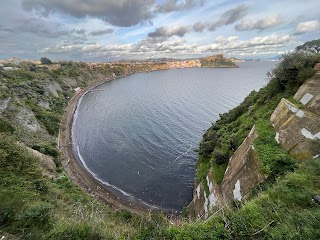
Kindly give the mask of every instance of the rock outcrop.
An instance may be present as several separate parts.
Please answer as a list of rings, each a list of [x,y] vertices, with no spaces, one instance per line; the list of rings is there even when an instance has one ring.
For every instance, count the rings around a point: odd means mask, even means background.
[[[1,114],[1,113],[5,111],[8,107],[9,104],[11,100],[10,96],[9,98],[1,100],[0,101],[0,116]]]
[[[42,175],[48,178],[52,179],[56,179],[57,175],[56,169],[56,165],[52,157],[46,155],[40,152],[29,147],[24,144],[20,143],[21,146],[25,147],[28,152],[33,155],[39,160],[41,169],[42,171]]]
[[[206,178],[207,184],[209,191],[207,194],[203,182],[196,186],[193,199],[188,208],[189,210],[189,215],[195,217],[199,217],[203,216],[207,217],[209,212],[215,207],[221,207],[232,202],[234,200],[245,200],[250,194],[251,190],[265,179],[265,176],[261,173],[259,160],[257,159],[254,147],[253,142],[258,136],[255,126],[254,126],[246,138],[230,159],[223,179],[220,186],[215,182],[212,171],[210,171]]]
[[[320,75],[318,74],[308,80],[302,85],[294,96],[295,103],[286,99],[282,99],[273,113],[271,117],[271,121],[276,131],[276,140],[292,155],[300,159],[305,159],[314,157],[320,154]]]
[[[271,122],[276,131],[275,140],[292,155],[299,159],[315,158],[320,156],[320,64],[316,64],[315,68],[318,72],[301,86],[294,96],[293,100],[282,99],[271,116]],[[212,170],[209,172],[204,183],[202,182],[195,186],[193,199],[189,206],[189,216],[193,217],[207,217],[210,211],[216,209],[213,207],[222,207],[233,202],[235,200],[241,201],[247,199],[253,188],[257,186],[259,183],[263,182],[266,176],[261,171],[260,162],[255,151],[253,143],[258,136],[255,126],[253,127],[249,134],[230,159],[222,181],[220,185],[215,182]]]
[[[34,132],[40,131],[41,127],[36,118],[35,117],[34,113],[29,109],[27,108],[21,108],[17,115],[16,116],[16,120],[18,124],[19,125],[25,128],[26,130]]]
[[[50,83],[46,88],[46,89],[48,93],[53,95],[54,97],[58,97],[59,95],[58,96],[58,91],[61,92],[62,92],[62,88],[61,87],[57,82],[54,81]]]

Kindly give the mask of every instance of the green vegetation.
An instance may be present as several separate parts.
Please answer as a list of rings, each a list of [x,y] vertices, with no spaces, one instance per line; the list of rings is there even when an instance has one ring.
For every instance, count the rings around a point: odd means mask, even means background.
[[[253,91],[249,95],[239,106],[224,114],[220,114],[220,119],[215,122],[204,135],[199,147],[199,159],[197,165],[197,182],[201,181],[206,185],[205,178],[211,168],[216,182],[220,184],[223,178],[227,166],[226,161],[234,152],[243,141],[255,123],[260,137],[255,141],[255,146],[257,150],[259,159],[262,164],[263,170],[270,178],[274,178],[294,169],[295,164],[295,160],[284,150],[277,144],[274,138],[275,132],[269,120],[272,113],[282,98],[291,98],[301,85],[303,83],[315,73],[313,66],[320,61],[320,54],[299,51],[292,53],[283,56],[281,62],[273,71],[268,74],[270,80],[269,84],[258,92]]]
[[[161,226],[164,227],[166,223],[164,217],[155,215],[143,216],[134,215],[126,211],[113,211],[97,201],[85,193],[78,187],[68,180],[64,173],[60,173],[59,177],[55,180],[50,180],[42,176],[41,170],[37,159],[22,146],[17,144],[15,140],[11,137],[1,134],[0,151],[0,230],[18,236],[22,239],[121,239],[132,238],[137,234],[143,235],[146,228],[156,227],[156,222],[161,220]]]
[[[49,59],[45,57],[42,57],[40,60],[42,64],[52,64],[53,62]]]
[[[237,67],[237,65],[233,62],[231,60],[224,58],[222,54],[219,54],[208,57],[202,58],[201,57],[200,62],[202,67]]]
[[[305,51],[315,53],[320,53],[320,39],[316,39],[316,40],[309,41],[303,44],[296,47],[296,51]]]
[[[313,159],[302,164],[296,172],[290,173],[277,182],[276,184],[265,192],[259,193],[259,196],[249,201],[245,205],[227,208],[205,221],[199,222],[196,224],[186,224],[182,227],[175,227],[168,229],[165,233],[163,239],[319,239],[320,235],[320,231],[319,227],[320,221],[320,206],[311,199],[320,192],[320,187],[319,177],[320,171],[320,159]]]
[[[244,204],[238,202],[233,206],[225,207],[208,219],[195,222],[187,222],[182,219],[168,219],[160,213],[146,213],[140,215],[122,210],[112,210],[86,193],[68,179],[59,162],[59,155],[56,145],[57,131],[67,102],[74,93],[73,88],[86,85],[94,79],[123,75],[145,69],[141,64],[135,67],[125,64],[107,64],[89,65],[84,63],[62,62],[40,67],[32,63],[22,62],[18,65],[10,64],[15,70],[5,71],[0,69],[0,102],[2,111],[0,117],[0,238],[4,235],[9,235],[14,239],[176,239],[320,239],[320,206],[311,199],[320,193],[320,158],[298,162],[277,144],[274,138],[275,133],[269,120],[270,116],[282,97],[291,98],[301,84],[314,74],[313,64],[320,61],[320,55],[306,48],[297,52],[285,55],[281,63],[269,74],[270,80],[269,84],[258,92],[253,91],[239,106],[225,114],[221,114],[219,119],[204,135],[199,147],[196,182],[203,181],[207,194],[209,190],[205,178],[211,168],[217,183],[221,182],[229,158],[243,141],[255,123],[259,136],[254,142],[258,157],[262,164],[262,169],[269,177],[264,185],[257,187],[253,196]],[[29,152],[19,141],[40,152],[53,157],[58,168],[56,179],[49,179],[43,175],[39,159]],[[35,119],[40,125],[41,130],[35,131],[30,130],[30,123]],[[56,89],[57,95],[52,93],[47,86],[59,84],[62,90]],[[319,150],[320,143],[317,139],[313,146]],[[186,217],[187,209],[183,209],[183,217]],[[21,121],[16,117],[23,113]],[[150,68],[155,68],[151,63]]]

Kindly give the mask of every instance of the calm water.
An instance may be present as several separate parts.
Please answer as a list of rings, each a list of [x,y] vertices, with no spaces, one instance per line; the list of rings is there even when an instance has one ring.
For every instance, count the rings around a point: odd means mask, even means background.
[[[136,74],[109,82],[103,84],[84,95],[78,106],[73,125],[73,149],[79,160],[97,179],[105,184],[110,189],[124,197],[140,200],[147,204],[165,209],[180,210],[191,201],[195,172],[195,166],[197,155],[193,150],[197,148],[203,134],[218,117],[220,113],[223,113],[238,105],[253,89],[257,90],[267,83],[266,74],[275,64],[271,62],[249,62],[239,64],[241,68],[233,69],[223,69],[203,68],[181,69]]]

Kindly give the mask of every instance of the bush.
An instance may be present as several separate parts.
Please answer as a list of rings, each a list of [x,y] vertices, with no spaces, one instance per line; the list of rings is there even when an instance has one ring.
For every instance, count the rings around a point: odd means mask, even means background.
[[[10,123],[5,120],[1,118],[0,119],[0,132],[5,132],[12,133],[16,130],[15,129]]]
[[[217,149],[213,151],[213,156],[216,164],[220,165],[228,161],[229,159],[229,158],[228,154],[220,150]]]
[[[36,144],[32,146],[33,149],[38,151],[44,154],[49,155],[55,158],[57,158],[59,154],[58,150],[53,145],[49,143],[44,143],[46,142],[42,143]]]
[[[45,57],[42,57],[40,60],[42,64],[48,64],[48,65],[53,63],[51,60]]]
[[[40,203],[38,204],[30,207],[22,211],[18,217],[18,221],[20,226],[24,227],[29,228],[35,227],[40,228],[48,227],[50,222],[50,210],[51,208],[47,205]]]

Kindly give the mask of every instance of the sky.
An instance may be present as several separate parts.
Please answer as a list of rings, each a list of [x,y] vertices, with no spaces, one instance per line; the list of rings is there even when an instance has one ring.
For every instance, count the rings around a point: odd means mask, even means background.
[[[34,60],[47,57],[53,60],[96,61],[105,62],[119,60],[139,59],[178,58],[182,59],[202,57],[221,53],[228,57],[234,57],[242,59],[271,59],[293,50],[296,46],[308,41],[320,38],[320,0],[314,0],[215,0],[43,0],[1,0],[0,5],[0,59],[12,57]]]

